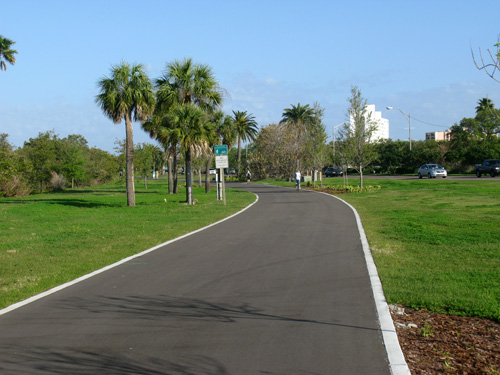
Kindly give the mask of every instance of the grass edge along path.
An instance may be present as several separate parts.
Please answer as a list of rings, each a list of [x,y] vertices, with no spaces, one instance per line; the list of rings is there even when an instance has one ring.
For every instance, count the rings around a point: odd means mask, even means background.
[[[395,180],[373,179],[365,182],[375,187],[368,192],[342,194],[337,196],[355,207],[361,218],[383,287],[387,302],[414,308],[424,308],[434,312],[491,319],[500,323],[500,180],[493,181],[431,180]],[[294,183],[266,181],[267,183],[293,187]],[[335,183],[336,179],[326,179],[325,184]]]
[[[83,189],[71,189],[57,193],[47,193],[21,198],[0,198],[0,309],[35,295],[170,240],[223,219],[241,210],[255,201],[255,194],[228,188],[226,192],[226,205],[216,199],[215,188],[207,195],[202,187],[194,189],[195,206],[185,205],[185,191],[181,187],[179,194],[169,195],[166,181],[148,181],[147,190],[141,182],[136,182],[136,207],[126,207],[125,186],[115,184]]]

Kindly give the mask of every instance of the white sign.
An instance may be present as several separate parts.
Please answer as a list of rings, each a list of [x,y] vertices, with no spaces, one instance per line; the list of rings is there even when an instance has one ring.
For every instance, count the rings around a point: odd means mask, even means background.
[[[228,160],[228,155],[216,155],[215,158],[215,164],[217,169],[223,168],[227,168],[229,167]]]

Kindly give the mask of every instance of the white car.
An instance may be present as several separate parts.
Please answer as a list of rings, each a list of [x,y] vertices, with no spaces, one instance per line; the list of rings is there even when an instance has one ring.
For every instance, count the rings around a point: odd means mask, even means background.
[[[216,174],[216,169],[212,168],[209,170],[209,174],[214,175]]]
[[[420,179],[425,176],[425,177],[432,178],[440,177],[445,178],[447,177],[447,172],[445,168],[438,164],[424,164],[419,167],[418,172],[418,176]]]

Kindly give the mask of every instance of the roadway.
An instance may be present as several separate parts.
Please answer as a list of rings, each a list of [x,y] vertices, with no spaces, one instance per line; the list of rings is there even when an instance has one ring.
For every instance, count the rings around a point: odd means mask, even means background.
[[[0,312],[0,374],[8,374],[307,374],[356,374],[389,375],[390,371],[356,220],[352,210],[339,200],[323,194],[262,185],[238,184],[240,188],[254,192],[260,197],[256,204],[231,219],[166,245],[8,312]]]

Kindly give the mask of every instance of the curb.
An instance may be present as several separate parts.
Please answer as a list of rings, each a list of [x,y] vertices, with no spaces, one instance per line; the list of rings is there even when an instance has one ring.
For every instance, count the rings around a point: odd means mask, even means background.
[[[324,194],[339,200],[352,209],[355,216],[361,241],[372,288],[375,303],[379,320],[380,328],[382,333],[383,339],[387,354],[390,368],[392,375],[412,375],[406,362],[400,345],[392,318],[384,295],[382,286],[369,246],[365,232],[359,215],[356,209],[350,204],[336,196],[322,192],[314,192]]]

